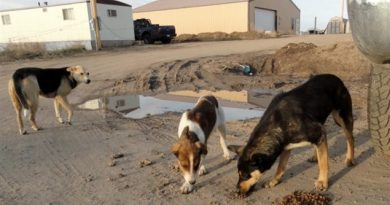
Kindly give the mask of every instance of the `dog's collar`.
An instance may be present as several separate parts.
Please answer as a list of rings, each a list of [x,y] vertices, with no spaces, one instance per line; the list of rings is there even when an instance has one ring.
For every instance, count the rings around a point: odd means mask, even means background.
[[[71,88],[74,89],[76,86],[77,88],[78,82],[70,75],[68,78]]]

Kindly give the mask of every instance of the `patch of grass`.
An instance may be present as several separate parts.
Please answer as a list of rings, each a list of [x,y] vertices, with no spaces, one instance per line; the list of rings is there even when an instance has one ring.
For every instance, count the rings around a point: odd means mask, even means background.
[[[0,52],[0,62],[4,62],[11,61],[27,59],[43,58],[47,58],[61,56],[70,56],[79,53],[85,52],[86,50],[83,46],[79,45],[75,45],[66,49],[54,51],[47,51],[45,45],[42,43],[11,43],[13,44],[8,44],[4,51]]]
[[[20,59],[30,59],[39,57],[43,56],[46,52],[45,46],[40,43],[14,43],[12,44],[8,44],[4,51],[0,53],[0,60],[3,61],[10,61]]]
[[[229,34],[224,32],[211,32],[195,34],[182,34],[177,36],[174,40],[174,42],[180,42],[178,43],[185,42],[208,41],[216,41],[237,40],[251,40],[255,39],[272,38],[276,38],[280,36],[278,33],[271,33],[259,32],[252,31],[248,32],[233,32]]]
[[[72,47],[65,49],[56,51],[52,51],[47,53],[49,57],[50,56],[54,56],[52,57],[59,56],[69,56],[79,53],[86,52],[86,51],[85,47],[81,46],[72,46]]]

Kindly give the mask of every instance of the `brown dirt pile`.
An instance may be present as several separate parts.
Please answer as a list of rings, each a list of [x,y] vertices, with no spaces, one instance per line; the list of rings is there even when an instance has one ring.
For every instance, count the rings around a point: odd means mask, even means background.
[[[352,42],[348,43],[336,44],[322,47],[318,47],[313,44],[301,43],[297,44],[291,43],[277,51],[274,56],[276,71],[279,74],[304,75],[322,73],[333,73],[348,78],[359,78],[363,75],[368,74],[369,63],[358,51]]]
[[[163,93],[178,90],[193,90],[195,91],[203,89],[210,90],[245,90],[253,88],[261,88],[276,89],[281,88],[285,90],[294,87],[299,83],[307,79],[310,75],[324,73],[330,73],[335,74],[344,80],[366,80],[369,73],[369,62],[360,55],[355,47],[352,43],[342,43],[324,47],[317,47],[316,45],[304,43],[294,44],[290,43],[274,53],[266,52],[257,52],[224,56],[209,57],[194,59],[180,60],[155,64],[148,69],[140,72],[127,79],[116,82],[112,91],[119,93],[124,92],[144,92]],[[241,65],[250,65],[254,70],[254,76],[247,76],[243,74]]]

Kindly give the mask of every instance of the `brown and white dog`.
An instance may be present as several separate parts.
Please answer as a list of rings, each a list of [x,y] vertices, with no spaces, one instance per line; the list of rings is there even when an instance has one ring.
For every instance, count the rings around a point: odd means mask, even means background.
[[[212,131],[216,129],[219,133],[220,137],[220,141],[223,151],[223,157],[228,160],[232,159],[225,142],[226,132],[224,114],[222,108],[218,103],[217,99],[213,96],[202,96],[198,101],[195,107],[188,111],[184,112],[179,123],[178,134],[179,140],[171,148],[172,153],[177,157],[180,168],[184,177],[185,181],[181,187],[181,192],[184,194],[190,193],[193,189],[198,173],[200,176],[207,173],[205,166],[202,164],[207,154],[207,141]]]
[[[16,70],[8,84],[8,88],[10,97],[17,115],[17,122],[19,127],[19,131],[22,135],[26,133],[24,129],[22,118],[22,108],[30,111],[30,115],[29,120],[32,127],[36,131],[40,129],[35,122],[35,117],[38,107],[39,95],[49,98],[54,98],[54,104],[57,120],[61,123],[71,124],[71,119],[73,114],[71,105],[69,105],[66,96],[80,83],[90,83],[89,74],[82,66],[76,65],[78,66],[73,66],[61,68],[50,68],[46,69],[36,68],[21,68]],[[62,106],[67,111],[68,115],[67,121],[63,121],[60,114]]]

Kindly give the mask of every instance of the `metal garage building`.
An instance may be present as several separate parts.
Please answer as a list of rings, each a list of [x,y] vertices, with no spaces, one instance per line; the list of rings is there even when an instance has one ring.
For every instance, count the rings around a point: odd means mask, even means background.
[[[179,0],[158,0],[134,9],[133,13],[134,19],[145,18],[151,19],[152,22],[163,25],[175,25],[177,34],[195,34],[205,32],[217,32],[217,31],[229,33],[233,32],[260,31],[277,31],[281,33],[287,33],[294,34],[299,32],[300,13],[300,9],[296,6],[292,0]]]

